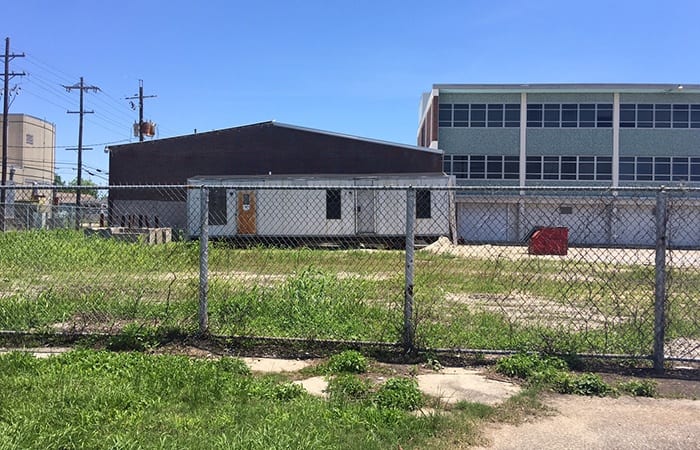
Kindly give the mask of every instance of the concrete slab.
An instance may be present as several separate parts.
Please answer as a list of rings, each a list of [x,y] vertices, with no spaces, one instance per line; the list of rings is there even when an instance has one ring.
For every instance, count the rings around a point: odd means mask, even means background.
[[[18,351],[30,353],[37,358],[47,358],[51,356],[61,354],[73,349],[66,347],[40,347],[38,348],[0,348],[0,354],[4,354],[9,353],[14,351]]]
[[[286,372],[295,372],[311,365],[312,363],[308,361],[283,359],[242,357],[242,359],[253,372],[263,372],[267,373]]]
[[[312,395],[325,398],[328,397],[328,393],[326,391],[328,384],[325,377],[319,376],[293,382],[302,386]]]
[[[465,401],[494,405],[502,402],[521,391],[519,386],[510,383],[487,379],[477,371],[459,368],[447,368],[437,373],[431,374],[418,375],[417,379],[420,390],[426,394],[439,398],[443,403],[450,404]]]

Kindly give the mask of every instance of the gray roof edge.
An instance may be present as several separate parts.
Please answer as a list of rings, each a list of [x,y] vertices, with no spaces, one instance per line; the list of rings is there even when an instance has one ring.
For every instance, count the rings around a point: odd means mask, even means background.
[[[416,146],[377,139],[362,137],[354,135],[328,131],[299,126],[275,121],[271,121],[273,125],[302,131],[317,133],[342,138],[362,141],[372,143],[392,146],[422,151],[426,151],[432,153],[443,154],[444,152],[439,149],[435,149],[428,147]]]
[[[241,125],[233,127],[214,130],[193,134],[174,136],[146,142],[146,144],[153,142],[159,142],[167,140],[184,138],[220,132],[257,126],[273,126],[320,134],[383,145],[385,145],[438,154],[443,155],[443,150],[392,142],[383,140],[368,138],[323,130],[293,125],[273,120],[265,121]],[[123,146],[140,145],[145,143],[135,142],[130,143],[108,146],[111,149],[117,149]]]
[[[590,93],[680,93],[689,92],[696,93],[700,92],[700,84],[670,83],[521,83],[517,84],[434,84],[433,89],[448,91],[452,90],[457,91],[495,93],[522,92],[548,92],[577,93],[581,92]]]

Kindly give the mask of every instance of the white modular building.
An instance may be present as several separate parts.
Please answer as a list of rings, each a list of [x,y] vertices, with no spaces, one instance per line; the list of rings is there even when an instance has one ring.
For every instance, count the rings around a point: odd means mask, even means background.
[[[286,237],[335,240],[358,240],[376,238],[400,238],[406,235],[407,187],[415,188],[416,198],[415,231],[417,237],[430,240],[454,234],[454,195],[448,188],[454,185],[454,178],[443,174],[426,174],[331,175],[265,176],[206,176],[189,178],[187,196],[188,234],[192,237],[199,236],[202,219],[201,208],[203,191],[208,195],[208,215],[209,235],[213,237],[282,238]]]

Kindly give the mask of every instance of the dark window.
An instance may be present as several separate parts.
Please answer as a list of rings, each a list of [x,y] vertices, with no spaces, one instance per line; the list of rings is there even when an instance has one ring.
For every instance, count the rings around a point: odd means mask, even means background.
[[[453,174],[458,178],[468,178],[468,155],[453,155]]]
[[[28,145],[33,145],[34,143],[34,138],[32,134],[26,134],[25,139],[25,143]]]
[[[520,127],[520,104],[505,104],[505,127]]]
[[[439,127],[452,127],[452,104],[439,104]]]
[[[689,181],[689,158],[685,157],[672,157],[672,181]]]
[[[528,104],[527,107],[527,127],[542,127],[543,111],[543,104]]]
[[[596,157],[596,180],[603,181],[612,179],[612,157]]]
[[[635,115],[636,109],[636,104],[620,104],[620,128],[634,128],[636,125],[636,119]]]
[[[577,158],[574,156],[562,156],[561,161],[561,180],[577,180]]]
[[[693,128],[700,128],[700,105],[691,105],[690,108],[691,108],[690,115],[690,127]]]
[[[471,106],[470,127],[486,127],[486,104],[472,104]]]
[[[560,104],[544,104],[544,127],[560,127]]]
[[[620,174],[620,180],[627,181],[633,181],[635,178],[635,157],[620,157],[620,169],[619,167]]]
[[[208,190],[209,202],[209,214],[208,219],[209,225],[227,225],[227,215],[226,188],[212,188]]]
[[[470,178],[475,179],[485,179],[485,156],[476,156],[472,155],[470,158]]]
[[[673,122],[672,124],[673,128],[689,128],[689,105],[683,104],[674,104],[672,107],[673,111],[672,116]]]
[[[453,104],[453,127],[468,127],[469,105],[467,104]]]
[[[595,166],[594,161],[595,157],[581,156],[579,159],[579,165],[578,169],[579,175],[579,180],[594,180],[594,172]]]
[[[654,104],[638,104],[637,107],[637,128],[653,128],[653,120]]]
[[[488,127],[503,127],[503,118],[504,108],[502,104],[488,104]]]
[[[591,127],[595,127],[596,114],[595,109],[595,104],[580,104],[579,107],[579,127],[587,128]]]
[[[670,176],[671,166],[669,157],[655,157],[654,172],[654,179],[657,181],[670,181]]]
[[[690,158],[690,181],[700,181],[700,158],[695,157],[691,157],[693,158]]]
[[[670,128],[671,124],[671,104],[655,104],[655,110],[654,119],[655,121],[654,126],[657,128]]]
[[[613,117],[612,108],[612,104],[597,104],[596,126],[598,127],[607,128],[612,127],[612,121]]]
[[[578,127],[578,104],[563,104],[562,107],[561,119],[562,121],[562,127]]]
[[[326,192],[326,220],[332,220],[341,219],[341,189],[327,189]]]
[[[451,156],[449,155],[445,155],[443,159],[443,172],[447,174],[452,174],[451,160]]]
[[[487,156],[487,179],[503,179],[503,156]]]
[[[545,156],[543,164],[543,178],[546,180],[555,180],[559,179],[559,156]]]
[[[427,219],[431,218],[431,194],[430,190],[426,189],[417,189],[416,192],[416,219]]]
[[[526,159],[526,179],[531,180],[538,180],[542,179],[542,157],[538,156],[528,156]]]
[[[519,179],[519,156],[504,156],[504,179]]]
[[[653,177],[653,158],[649,157],[638,157],[636,163],[636,179],[639,181],[652,181]]]

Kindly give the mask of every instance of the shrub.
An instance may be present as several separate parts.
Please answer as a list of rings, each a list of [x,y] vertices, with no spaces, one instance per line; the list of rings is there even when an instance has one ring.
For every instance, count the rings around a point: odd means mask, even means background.
[[[368,361],[362,354],[354,350],[348,350],[338,354],[334,355],[329,359],[327,367],[328,372],[333,374],[346,373],[365,373],[368,368]]]
[[[276,399],[282,401],[290,401],[303,395],[307,392],[304,387],[298,384],[290,382],[275,384],[272,390],[272,396]]]
[[[246,376],[251,374],[250,368],[246,365],[244,361],[239,358],[228,357],[224,356],[216,362],[217,367],[221,370],[229,373]]]
[[[338,401],[355,401],[365,399],[369,397],[371,387],[369,382],[358,377],[352,374],[342,374],[332,378],[329,382],[327,390],[331,400]]]
[[[554,387],[557,392],[568,394],[572,394],[590,396],[603,396],[611,392],[612,388],[601,379],[598,375],[589,373],[576,376],[566,373],[562,373],[554,383]]]
[[[631,381],[620,383],[619,386],[620,390],[634,396],[648,397],[652,397],[656,396],[657,392],[657,383],[652,380],[629,380]]]
[[[380,407],[412,411],[417,409],[423,405],[423,397],[418,387],[416,380],[407,378],[390,378],[379,389],[376,395],[376,404]]]
[[[501,358],[496,365],[496,370],[501,373],[507,376],[516,377],[527,380],[534,384],[545,383],[550,383],[563,371],[567,369],[567,365],[562,359],[555,357],[542,357],[536,354],[517,354],[512,356]]]

